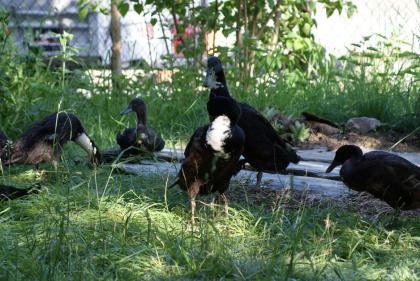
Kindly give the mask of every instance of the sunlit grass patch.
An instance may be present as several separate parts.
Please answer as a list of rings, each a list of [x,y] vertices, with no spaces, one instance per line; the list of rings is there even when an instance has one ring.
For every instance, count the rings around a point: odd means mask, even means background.
[[[386,275],[395,280],[415,280],[418,273],[416,258],[419,254],[418,224],[417,220],[404,220],[402,226],[395,229],[388,229],[380,222],[365,221],[359,215],[333,205],[328,209],[302,202],[302,206],[288,209],[283,207],[273,208],[269,202],[261,205],[260,199],[249,195],[247,202],[234,197],[227,216],[211,196],[200,197],[204,204],[200,204],[196,226],[190,224],[189,204],[186,194],[178,189],[169,189],[166,201],[163,196],[166,180],[158,176],[147,178],[128,175],[110,174],[111,168],[101,168],[97,171],[82,171],[83,177],[75,179],[71,176],[60,187],[53,182],[44,182],[48,187],[48,191],[20,200],[0,203],[2,213],[0,258],[3,278],[32,279],[48,278],[52,280],[69,279],[114,279],[135,280],[147,278],[153,280],[240,279],[259,280],[293,278],[301,280],[374,279]],[[71,175],[77,174],[79,166],[70,166]],[[267,197],[268,202],[276,199]]]

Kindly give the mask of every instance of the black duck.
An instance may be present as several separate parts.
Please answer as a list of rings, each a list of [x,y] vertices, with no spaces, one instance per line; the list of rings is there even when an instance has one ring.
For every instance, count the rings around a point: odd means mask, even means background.
[[[415,209],[420,208],[420,168],[407,160],[394,154],[381,151],[374,151],[363,154],[362,150],[357,146],[353,145],[343,145],[337,151],[333,161],[326,171],[327,173],[331,171],[337,166],[341,165],[340,174],[344,183],[350,188],[356,191],[365,191],[384,201],[394,208],[405,210]]]
[[[131,101],[127,107],[121,114],[122,116],[131,112],[135,112],[137,117],[137,128],[128,128],[124,130],[122,134],[118,133],[116,138],[117,142],[122,150],[126,150],[126,154],[138,154],[145,151],[150,152],[161,151],[164,147],[165,143],[161,136],[152,129],[147,126],[147,109],[146,105],[143,100],[136,98]]]
[[[15,187],[6,185],[0,184],[0,200],[6,200],[4,199],[11,200],[16,199],[30,194],[34,194],[39,192],[39,186],[34,186],[33,188],[25,189],[19,189]]]
[[[238,123],[245,133],[245,142],[243,155],[245,160],[241,161],[241,165],[247,162],[258,171],[257,178],[257,186],[260,185],[263,171],[276,172],[282,171],[288,166],[290,162],[294,163],[298,163],[300,159],[299,157],[289,144],[288,144],[280,137],[267,119],[256,110],[246,103],[238,103],[241,109],[242,113]],[[207,73],[203,86],[210,88],[210,92],[209,99],[219,96],[230,97],[222,65],[218,58],[213,56],[208,58],[207,65]]]
[[[245,138],[244,131],[236,124],[241,114],[240,107],[232,98],[216,97],[208,102],[207,107],[211,122],[211,124],[198,128],[191,138],[185,150],[185,158],[178,176],[177,184],[188,193],[191,202],[192,220],[194,224],[195,208],[195,199],[198,194],[206,194],[218,192],[225,205],[225,210],[227,210],[227,199],[224,193],[228,189],[230,180],[233,175],[238,172],[238,162],[243,150]]]
[[[32,164],[37,165],[43,162],[51,162],[56,170],[63,150],[64,144],[70,140],[75,142],[87,152],[92,163],[97,164],[101,161],[101,155],[99,150],[93,141],[88,136],[79,118],[74,114],[63,112],[51,114],[39,121],[32,124],[17,141],[12,149],[10,159],[4,164]]]

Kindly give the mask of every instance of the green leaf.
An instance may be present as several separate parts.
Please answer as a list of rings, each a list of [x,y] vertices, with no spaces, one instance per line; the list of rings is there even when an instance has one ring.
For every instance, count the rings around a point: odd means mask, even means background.
[[[305,23],[303,27],[303,33],[306,35],[310,35],[311,31],[311,27],[309,23]]]
[[[156,18],[152,18],[150,22],[153,26],[156,25],[157,21],[157,19]]]
[[[125,16],[127,13],[129,9],[129,4],[124,2],[120,2],[118,5],[118,7],[117,7],[122,16]]]
[[[295,40],[293,43],[293,49],[295,50],[299,50],[303,48],[304,46],[300,40]]]
[[[340,15],[343,9],[343,5],[342,1],[337,1],[336,6],[336,10],[338,10],[338,12]]]
[[[87,6],[85,7],[84,7],[80,9],[79,10],[79,17],[81,21],[85,20],[86,16],[87,17],[89,10]]]
[[[135,4],[134,5],[134,10],[139,14],[141,14],[142,13],[144,8],[142,4],[138,3],[137,3]]]
[[[99,10],[101,13],[105,15],[109,15],[109,9],[105,7],[100,7]]]
[[[357,10],[357,6],[352,3],[347,3],[347,17],[349,17],[349,18],[353,16],[353,15]]]
[[[336,10],[332,7],[331,6],[327,6],[326,9],[327,17],[330,17],[334,12]]]
[[[316,10],[316,2],[314,1],[309,1],[308,8],[309,6],[310,10],[315,12]]]

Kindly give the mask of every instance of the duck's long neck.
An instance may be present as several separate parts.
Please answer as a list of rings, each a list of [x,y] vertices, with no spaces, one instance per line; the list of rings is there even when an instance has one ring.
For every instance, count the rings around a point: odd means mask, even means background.
[[[227,89],[227,84],[225,76],[223,69],[221,71],[216,74],[216,81],[220,83]]]
[[[83,132],[73,140],[80,146],[88,153],[90,157],[95,157],[95,156],[99,151],[97,147],[93,141],[87,136],[85,132]]]
[[[225,77],[224,72],[222,69],[220,72],[216,73],[216,82],[221,83],[219,84],[223,85],[216,88],[213,88],[210,90],[210,94],[209,98],[211,98],[215,96],[219,96],[230,97],[230,95]]]
[[[146,112],[144,111],[140,111],[142,112],[136,112],[137,120],[137,127],[142,126],[146,126],[147,121]]]

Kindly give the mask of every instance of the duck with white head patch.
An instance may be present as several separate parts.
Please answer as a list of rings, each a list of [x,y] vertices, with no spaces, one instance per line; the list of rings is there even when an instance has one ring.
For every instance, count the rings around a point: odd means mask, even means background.
[[[241,114],[241,109],[233,98],[217,97],[208,102],[207,108],[211,123],[197,129],[191,138],[184,152],[185,157],[178,175],[178,179],[173,185],[178,184],[182,189],[187,191],[191,202],[192,220],[194,224],[195,218],[195,199],[198,194],[206,194],[219,192],[220,196],[224,203],[226,212],[228,203],[225,193],[229,186],[230,180],[233,175],[238,172],[238,162],[243,150],[243,146],[245,141],[245,136],[242,129],[237,124],[238,120]]]
[[[137,123],[136,128],[128,128],[124,130],[122,134],[118,133],[116,138],[117,142],[122,150],[125,150],[125,154],[128,155],[140,154],[143,152],[153,152],[162,150],[165,146],[165,142],[158,133],[157,133],[151,128],[147,127],[147,108],[145,103],[142,99],[138,98],[134,98],[129,104],[123,112],[121,112],[121,115],[125,115],[131,112],[135,112],[137,117]]]
[[[264,117],[256,110],[246,103],[238,103],[242,113],[238,123],[245,133],[246,138],[243,155],[245,159],[241,163],[249,162],[258,172],[257,177],[257,186],[261,185],[262,171],[277,172],[283,171],[288,166],[290,162],[298,163],[300,158],[289,144],[284,141],[277,133],[268,120]],[[209,101],[216,97],[231,97],[228,88],[223,68],[221,62],[217,57],[211,56],[207,62],[207,73],[203,85],[210,89]]]
[[[16,142],[11,152],[10,159],[4,164],[33,164],[37,166],[43,162],[52,162],[56,171],[65,143],[71,140],[75,142],[80,146],[88,153],[90,160],[93,164],[98,164],[101,160],[101,155],[99,150],[93,141],[88,136],[79,118],[75,114],[64,112],[50,114],[43,119],[32,124]]]

